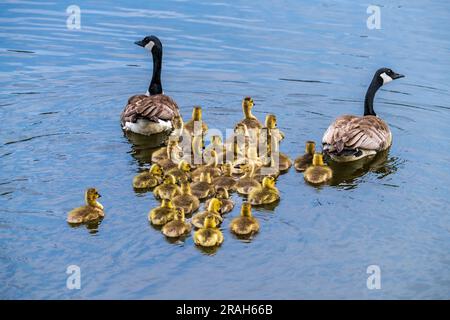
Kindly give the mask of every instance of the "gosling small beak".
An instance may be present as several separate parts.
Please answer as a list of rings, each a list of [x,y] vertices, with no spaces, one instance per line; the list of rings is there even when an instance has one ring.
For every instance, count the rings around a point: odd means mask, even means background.
[[[392,79],[395,79],[393,80],[405,77],[404,75],[395,73],[392,77]]]
[[[144,47],[145,46],[143,40],[138,40],[140,41],[135,41],[134,43],[139,46]]]
[[[99,199],[101,196],[102,198],[101,194],[98,194]]]

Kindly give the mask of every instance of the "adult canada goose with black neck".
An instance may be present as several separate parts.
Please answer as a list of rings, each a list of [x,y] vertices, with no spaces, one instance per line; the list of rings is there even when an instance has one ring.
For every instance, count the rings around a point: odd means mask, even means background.
[[[364,114],[362,117],[350,115],[345,115],[337,118],[327,129],[322,139],[324,153],[327,153],[334,161],[341,162],[347,162],[356,160],[373,155],[390,147],[392,140],[392,134],[387,123],[378,117],[374,111],[373,104],[375,94],[381,86],[404,76],[395,72],[388,68],[382,68],[377,70],[369,87],[366,93],[364,105]]]
[[[150,85],[146,95],[135,95],[129,98],[128,102],[121,116],[121,125],[124,130],[144,135],[151,135],[164,132],[169,132],[173,129],[172,120],[173,118],[180,115],[178,106],[174,100],[168,96],[163,94],[161,82],[161,73],[163,48],[159,39],[155,36],[148,36],[143,39],[134,43],[145,48],[151,52],[153,57],[153,73]]]

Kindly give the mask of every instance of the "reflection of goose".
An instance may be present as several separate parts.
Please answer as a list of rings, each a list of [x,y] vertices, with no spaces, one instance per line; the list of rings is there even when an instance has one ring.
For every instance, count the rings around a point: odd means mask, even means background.
[[[140,41],[134,42],[138,45],[147,49],[152,53],[153,59],[153,74],[149,88],[146,95],[137,95],[130,97],[121,116],[121,124],[124,130],[144,135],[151,135],[163,132],[170,132],[172,129],[172,119],[179,114],[179,108],[173,99],[163,93],[161,82],[162,52],[163,50],[160,40],[155,36],[148,36]]]
[[[386,68],[382,68],[377,70],[369,87],[365,96],[364,111],[364,116],[360,117],[351,115],[345,115],[337,118],[328,128],[324,134],[322,141],[325,153],[329,154],[332,159],[339,162],[345,162],[357,160],[367,156],[373,155],[390,147],[392,140],[392,134],[387,124],[381,119],[376,116],[373,107],[373,102],[375,94],[381,86],[393,80],[400,78],[405,76],[396,73],[390,69]]]
[[[388,159],[389,149],[377,153],[374,157],[365,158],[349,163],[342,163],[330,161],[329,164],[333,171],[333,177],[329,184],[336,186],[350,187],[351,188],[356,186],[356,180],[369,172],[376,173],[381,178],[390,174],[397,170],[397,166],[393,159]]]

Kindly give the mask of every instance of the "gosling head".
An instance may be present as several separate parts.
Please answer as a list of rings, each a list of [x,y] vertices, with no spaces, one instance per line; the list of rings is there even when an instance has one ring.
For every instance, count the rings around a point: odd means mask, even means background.
[[[243,108],[251,109],[254,105],[254,102],[252,98],[250,97],[245,97],[243,100],[242,104]]]
[[[216,198],[221,199],[229,199],[229,194],[228,190],[222,187],[220,187],[216,189]]]
[[[213,215],[209,215],[205,217],[204,222],[204,228],[216,228],[217,226],[216,219]]]
[[[197,121],[201,121],[202,119],[202,108],[200,106],[196,106],[193,108],[192,115],[192,120]]]
[[[208,211],[211,212],[215,213],[219,213],[222,206],[222,201],[221,201],[217,198],[212,198],[210,201],[208,208]]]
[[[164,184],[176,184],[176,179],[174,175],[170,174],[169,174],[165,176],[164,180]]]
[[[275,178],[271,176],[266,176],[268,177],[264,177],[262,183],[263,187],[270,188],[274,188],[275,186]]]
[[[156,164],[154,164],[150,167],[149,172],[154,175],[161,176],[163,175],[163,170],[160,165]]]
[[[251,217],[252,215],[251,208],[252,210],[251,204],[247,202],[245,202],[242,204],[241,211],[241,216],[246,217]]]
[[[313,157],[313,163],[311,163],[315,166],[322,166],[324,165],[323,156],[321,153],[315,153]]]
[[[235,125],[234,132],[236,136],[244,136],[244,137],[249,135],[247,126],[243,123],[239,123]]]
[[[271,114],[270,114],[266,116],[265,122],[265,126],[269,129],[275,129],[277,126],[277,120],[275,115]]]
[[[394,80],[405,77],[404,76],[404,75],[396,73],[392,69],[386,68],[381,68],[376,71],[374,78],[376,78],[379,84],[383,85],[388,83]]]
[[[101,197],[102,196],[98,193],[97,189],[93,188],[88,188],[85,193],[86,202],[89,203],[97,202],[96,201],[97,199]]]
[[[309,154],[313,155],[315,152],[315,142],[313,141],[308,141],[306,142],[305,151],[308,155]]]
[[[178,168],[184,172],[190,172],[191,168],[191,165],[185,160],[181,160],[178,165]]]

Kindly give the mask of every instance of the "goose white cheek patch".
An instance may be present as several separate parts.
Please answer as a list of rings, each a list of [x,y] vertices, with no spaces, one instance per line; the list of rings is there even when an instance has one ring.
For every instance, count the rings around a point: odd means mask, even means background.
[[[151,51],[155,43],[152,41],[151,41],[144,47],[148,50]]]
[[[385,84],[391,82],[393,79],[385,73],[384,72],[380,75],[383,80],[383,84]]]

